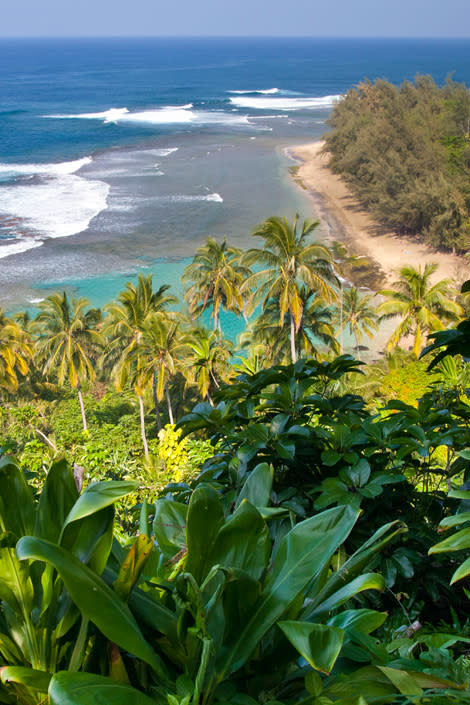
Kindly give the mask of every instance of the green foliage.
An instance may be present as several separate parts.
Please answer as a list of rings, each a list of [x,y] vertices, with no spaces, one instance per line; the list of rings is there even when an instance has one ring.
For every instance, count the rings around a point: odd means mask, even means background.
[[[348,180],[356,194],[378,220],[400,232],[424,235],[429,244],[446,249],[467,250],[469,245],[469,219],[468,180],[470,165],[470,144],[468,132],[468,122],[470,114],[470,100],[467,88],[448,79],[443,87],[438,87],[429,76],[418,76],[413,84],[406,80],[399,88],[384,80],[366,81],[349,90],[345,98],[336,104],[327,122],[332,130],[325,135],[327,149],[331,155],[330,166]]]

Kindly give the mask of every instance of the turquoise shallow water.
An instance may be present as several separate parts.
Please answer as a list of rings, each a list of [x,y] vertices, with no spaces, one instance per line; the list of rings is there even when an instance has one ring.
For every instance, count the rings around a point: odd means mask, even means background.
[[[93,305],[103,305],[140,271],[154,273],[155,284],[169,283],[178,294],[179,278],[187,260],[209,234],[246,247],[252,226],[271,215],[313,214],[310,200],[290,182],[284,147],[318,139],[325,130],[324,122],[336,98],[365,77],[384,77],[396,83],[420,73],[430,73],[441,83],[450,72],[457,81],[470,80],[470,41],[262,39],[94,40],[3,40],[0,44],[0,304],[11,310],[29,306],[58,287],[89,297]]]

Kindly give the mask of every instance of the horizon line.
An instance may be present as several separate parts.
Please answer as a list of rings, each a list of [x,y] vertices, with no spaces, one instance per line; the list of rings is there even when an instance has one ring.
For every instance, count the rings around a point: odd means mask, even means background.
[[[158,35],[136,34],[118,34],[106,35],[96,34],[84,35],[80,34],[74,35],[70,34],[36,35],[32,34],[18,35],[0,35],[0,41],[11,39],[22,40],[35,39],[39,40],[64,39],[99,39],[103,40],[124,39],[145,39],[149,40],[158,39],[221,39],[225,40],[236,39],[289,39],[330,40],[403,40],[424,41],[428,40],[465,41],[470,40],[470,36],[440,35],[371,35],[335,35],[265,34],[232,35],[220,34],[164,34]]]

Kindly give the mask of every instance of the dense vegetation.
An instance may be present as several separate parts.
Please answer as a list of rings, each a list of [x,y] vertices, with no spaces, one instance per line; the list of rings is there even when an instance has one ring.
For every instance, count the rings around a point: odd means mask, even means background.
[[[328,122],[332,130],[325,135],[327,149],[331,156],[330,166],[349,182],[354,192],[376,219],[399,232],[414,235],[422,235],[427,243],[438,248],[468,251],[470,244],[470,97],[467,87],[449,79],[439,88],[429,76],[418,76],[413,84],[407,80],[398,88],[384,80],[366,81],[349,90],[346,96],[334,108]]]
[[[348,285],[342,275],[354,270],[354,260],[338,245],[331,249],[312,240],[316,223],[270,218],[253,231],[264,246],[244,252],[209,238],[185,273],[187,315],[164,284],[155,290],[151,277],[141,276],[101,311],[62,292],[46,297],[32,321],[26,314],[0,316],[0,679],[0,703],[64,705],[389,705],[470,703],[469,621],[466,585],[469,563],[468,461],[470,457],[469,322],[463,319],[469,284],[459,294],[448,281],[430,281],[435,270],[404,267],[379,300]],[[366,365],[343,350],[362,356],[381,319],[396,321],[387,353]],[[224,310],[250,319],[237,348],[223,336]],[[213,320],[213,331],[200,324],[205,314]],[[424,359],[417,359],[430,333]]]

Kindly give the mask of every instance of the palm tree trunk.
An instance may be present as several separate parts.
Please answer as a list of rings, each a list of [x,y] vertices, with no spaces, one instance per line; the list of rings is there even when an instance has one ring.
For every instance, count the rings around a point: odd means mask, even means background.
[[[214,403],[210,394],[209,390],[208,389],[206,395],[209,402],[212,407],[214,407]]]
[[[162,431],[162,423],[159,408],[157,392],[156,379],[156,375],[154,374],[152,382],[152,387],[154,403],[154,407],[157,423],[158,431]]]
[[[215,376],[212,370],[210,370],[210,376],[212,379],[217,389],[220,389],[220,385]]]
[[[355,332],[354,335],[356,343],[356,349],[357,359],[360,360],[361,360],[359,345],[359,341],[358,339],[357,332]]]
[[[149,453],[148,446],[145,429],[145,421],[144,410],[143,397],[140,395],[138,395],[139,402],[140,418],[141,434],[144,450],[146,460],[149,460]]]
[[[168,387],[168,385],[165,385],[165,393],[167,402],[169,417],[170,424],[174,425],[174,420],[172,407],[170,395]]]
[[[291,355],[292,363],[295,363],[297,361],[297,357],[295,343],[295,323],[293,315],[291,313],[290,318],[290,337],[291,351]]]
[[[78,381],[76,389],[77,389],[78,396],[80,405],[81,415],[82,419],[83,429],[86,433],[87,429],[87,424],[85,412],[83,399],[81,391],[80,381]]]
[[[340,281],[340,354],[342,355],[343,354],[344,342],[343,319],[343,284],[341,280]]]

